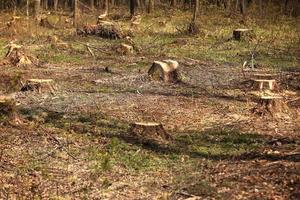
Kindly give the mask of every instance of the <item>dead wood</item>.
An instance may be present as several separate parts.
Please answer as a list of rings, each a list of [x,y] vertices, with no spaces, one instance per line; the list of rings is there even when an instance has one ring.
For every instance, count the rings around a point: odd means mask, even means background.
[[[104,38],[111,39],[121,39],[125,37],[125,35],[119,26],[111,22],[105,21],[101,21],[96,25],[89,25],[85,26],[81,29],[77,29],[77,34],[86,36],[88,35],[92,35]]]
[[[8,50],[8,52],[7,52],[5,57],[1,64],[3,65],[10,64],[11,64],[18,67],[32,65],[34,61],[37,62],[37,59],[34,58],[28,54],[23,46],[12,43],[11,42],[8,46],[7,44]]]
[[[16,102],[12,97],[8,96],[0,96],[0,121],[3,122],[11,122],[15,123],[20,124],[21,122],[19,118],[17,113]]]
[[[49,91],[53,94],[55,93],[55,89],[53,84],[53,80],[51,79],[28,79],[25,83],[21,89],[21,91],[32,91],[40,93],[47,91]]]
[[[171,60],[165,60],[163,61],[154,61],[154,62],[148,72],[149,77],[152,79],[157,80],[161,80],[168,83],[175,83],[180,81],[178,70],[179,65],[177,61]]]
[[[50,23],[47,16],[43,16],[39,21],[39,25],[46,28],[53,29],[57,29],[55,26]]]
[[[188,34],[195,35],[199,33],[200,32],[199,28],[195,22],[191,22],[188,26],[187,31]]]
[[[235,29],[233,32],[233,39],[238,41],[250,39],[253,37],[253,30],[249,29]]]
[[[146,141],[151,140],[149,141],[165,142],[163,143],[170,141],[172,138],[165,130],[162,125],[161,123],[151,122],[135,122],[130,125],[129,134],[143,141]]]
[[[258,100],[258,102],[256,106],[252,109],[252,112],[258,115],[262,116],[269,115],[274,116],[275,114],[284,112],[288,110],[288,108],[286,104],[282,99],[282,97],[278,96],[261,96]]]

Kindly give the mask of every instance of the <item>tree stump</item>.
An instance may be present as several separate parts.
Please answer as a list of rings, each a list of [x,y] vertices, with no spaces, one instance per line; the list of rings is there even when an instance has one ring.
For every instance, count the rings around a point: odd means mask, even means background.
[[[253,30],[249,29],[235,29],[233,32],[233,39],[238,41],[242,40],[246,40],[245,39],[253,36]]]
[[[274,90],[277,85],[276,84],[276,80],[272,79],[274,80],[253,80],[255,84],[259,86],[258,87],[259,91],[263,91],[265,85],[267,84],[268,88],[266,88],[272,91]]]
[[[164,60],[163,62],[161,61],[154,61],[154,62],[151,67],[148,71],[148,75],[151,76],[149,77],[155,80],[161,80],[167,83],[175,83],[179,81],[179,76],[178,69],[179,65],[177,61],[171,60]]]
[[[42,93],[43,90],[50,90],[50,91],[53,95],[55,92],[53,84],[53,80],[51,79],[28,79],[22,88],[21,91],[37,91],[38,93]]]
[[[161,142],[166,142],[172,139],[172,137],[166,132],[161,123],[151,122],[135,122],[130,125],[130,128],[128,132],[134,136],[138,137],[138,139],[145,140],[153,140]]]
[[[14,99],[10,97],[4,96],[0,96],[0,121],[4,121],[9,120],[16,118],[16,103]]]
[[[272,116],[274,116],[274,114],[284,112],[282,111],[287,110],[287,105],[282,101],[282,97],[278,96],[261,96],[258,101],[257,105],[253,108],[252,112],[261,116],[263,116],[267,114],[269,114]]]
[[[117,49],[117,52],[123,55],[129,55],[134,53],[134,49],[133,46],[122,43]]]
[[[7,54],[6,52],[5,60],[9,63],[16,66],[25,66],[30,65],[34,62],[31,61],[33,60],[32,58],[28,56],[23,47],[23,46],[15,44],[11,42],[8,46],[7,44],[8,50]],[[7,63],[5,62],[4,62],[5,64]]]

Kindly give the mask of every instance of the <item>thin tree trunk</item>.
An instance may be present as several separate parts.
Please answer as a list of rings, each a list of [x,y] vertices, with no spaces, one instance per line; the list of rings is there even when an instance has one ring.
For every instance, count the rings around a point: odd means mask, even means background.
[[[56,11],[58,8],[58,0],[54,0],[54,10]]]
[[[34,14],[36,19],[39,19],[40,11],[40,5],[41,1],[39,0],[35,0],[34,8],[35,10]]]
[[[90,5],[91,9],[94,9],[95,5],[95,0],[90,0]]]
[[[150,13],[153,11],[154,7],[154,0],[149,0],[148,5],[148,7],[147,12]]]
[[[136,2],[135,0],[130,0],[130,13],[131,17],[135,15],[135,8],[136,4],[135,6]]]
[[[197,18],[197,15],[199,11],[199,0],[195,0],[195,2],[193,16],[192,22],[195,23]]]
[[[28,19],[29,16],[29,0],[27,0],[26,3],[26,15]]]
[[[175,1],[177,0],[171,0],[171,7],[176,7],[177,2]]]
[[[105,10],[105,14],[108,15],[109,13],[109,0],[105,0],[105,5],[104,6]]]
[[[78,0],[74,0],[74,19],[73,24],[76,28],[78,25],[79,11],[78,7],[79,3],[79,1]]]

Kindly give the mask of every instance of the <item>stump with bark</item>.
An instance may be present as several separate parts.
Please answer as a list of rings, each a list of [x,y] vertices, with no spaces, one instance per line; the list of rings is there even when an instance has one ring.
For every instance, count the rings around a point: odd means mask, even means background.
[[[282,97],[278,96],[261,96],[258,100],[257,104],[252,110],[252,112],[261,116],[269,115],[273,116],[278,113],[281,113],[288,110],[288,108],[286,104],[282,101]]]
[[[263,91],[266,87],[264,86],[267,86],[267,89],[271,91],[276,90],[274,89],[278,89],[277,88],[276,80],[272,79],[272,80],[255,79],[257,80],[253,80],[254,82],[258,87],[259,91]]]
[[[135,122],[130,125],[130,128],[128,132],[133,136],[138,138],[139,139],[145,141],[154,141],[161,142],[165,143],[173,139],[172,138],[167,132],[166,132],[161,123],[151,122]]]
[[[10,97],[4,96],[0,96],[0,121],[3,121],[15,119],[17,115],[16,108],[16,103],[14,99]]]
[[[28,79],[25,83],[21,89],[21,91],[32,91],[36,92],[41,93],[45,91],[49,91],[53,94],[55,93],[55,89],[53,83],[54,83],[52,79]]]
[[[113,39],[121,39],[125,37],[125,35],[119,26],[111,22],[105,21],[99,21],[97,25],[89,25],[85,26],[81,29],[77,29],[77,34],[80,35],[92,35],[104,38]]]
[[[133,46],[122,43],[117,49],[117,52],[123,55],[129,55],[134,53],[134,49]]]
[[[11,64],[18,67],[21,66],[27,66],[33,64],[33,62],[34,58],[28,55],[23,46],[12,43],[11,42],[8,46],[7,44],[8,50],[8,51],[2,64]]]
[[[171,60],[165,60],[163,61],[154,61],[154,62],[151,67],[148,71],[148,75],[149,75],[151,79],[157,80],[161,80],[167,83],[176,83],[180,81],[178,69],[179,65],[177,61]]]
[[[39,25],[46,28],[52,29],[56,29],[56,27],[50,23],[47,16],[42,16],[39,21]]]
[[[253,30],[249,29],[235,29],[233,32],[233,39],[238,41],[245,40],[249,38],[252,38],[253,36]]]

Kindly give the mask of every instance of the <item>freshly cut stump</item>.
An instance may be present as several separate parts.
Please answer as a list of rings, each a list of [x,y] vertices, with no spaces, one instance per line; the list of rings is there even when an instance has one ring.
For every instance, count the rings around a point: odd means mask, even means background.
[[[173,60],[166,60],[162,61],[154,61],[154,62],[148,72],[149,77],[155,80],[161,80],[167,83],[175,83],[180,81],[179,78],[178,68],[179,66],[178,62]]]
[[[277,76],[278,78],[278,74],[263,74],[255,73],[257,74],[253,74],[254,79],[258,79],[271,80],[276,78]]]
[[[23,46],[15,44],[11,42],[7,47],[8,47],[8,52],[6,53],[5,60],[3,63],[4,64],[11,64],[19,67],[20,66],[24,66],[31,65],[33,62],[33,58],[27,55],[27,54]]]
[[[274,80],[253,80],[256,85],[258,85],[258,89],[261,91],[263,91],[265,84],[269,85],[268,86],[267,90],[268,89],[272,91],[274,90],[277,85],[276,84],[276,80],[272,79]]]
[[[233,39],[238,41],[243,40],[245,40],[247,38],[251,38],[253,34],[253,30],[249,29],[235,29],[233,32]]]
[[[150,140],[158,141],[160,142],[164,142],[164,143],[172,139],[172,137],[166,132],[161,123],[151,122],[135,122],[130,125],[129,133],[145,141]]]
[[[50,91],[53,95],[55,92],[53,84],[55,82],[51,79],[28,79],[22,88],[21,91],[36,91],[40,93],[42,93],[43,90],[50,90]]]
[[[281,113],[285,110],[287,110],[287,104],[286,106],[282,100],[282,97],[278,96],[263,96],[261,97],[260,97],[257,104],[253,109],[253,113],[263,116],[267,114],[269,114],[272,116],[277,113]]]

